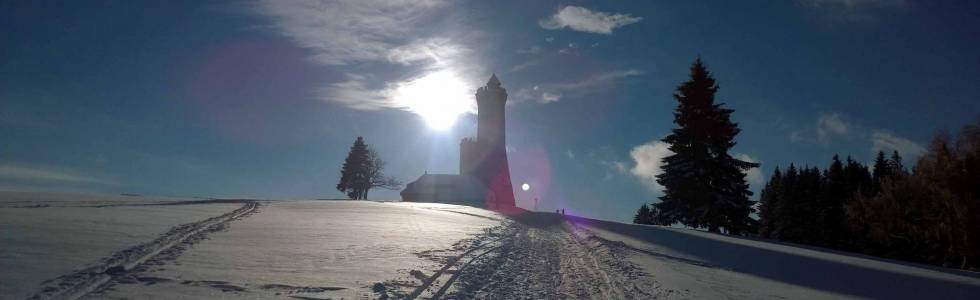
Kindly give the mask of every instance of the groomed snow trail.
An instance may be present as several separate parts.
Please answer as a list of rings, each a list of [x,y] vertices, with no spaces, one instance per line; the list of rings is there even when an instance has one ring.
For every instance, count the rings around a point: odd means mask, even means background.
[[[415,269],[399,280],[393,280],[376,285],[375,291],[380,298],[457,299],[484,298],[513,299],[544,299],[567,298],[613,299],[657,298],[665,295],[651,277],[627,261],[624,257],[627,253],[619,251],[614,247],[609,247],[601,240],[566,222],[562,216],[546,213],[526,213],[478,237],[460,242],[453,249],[420,253],[427,258],[444,263],[443,267],[430,275]]]
[[[244,217],[256,211],[259,206],[258,201],[244,201],[242,207],[230,212],[215,217],[200,221],[176,226],[153,241],[131,247],[115,253],[97,264],[54,279],[51,283],[42,290],[34,295],[30,299],[78,299],[106,285],[111,284],[113,280],[126,276],[128,272],[139,269],[145,262],[162,257],[173,257],[180,251],[183,245],[200,241],[208,232],[220,230],[225,227],[228,222]]]

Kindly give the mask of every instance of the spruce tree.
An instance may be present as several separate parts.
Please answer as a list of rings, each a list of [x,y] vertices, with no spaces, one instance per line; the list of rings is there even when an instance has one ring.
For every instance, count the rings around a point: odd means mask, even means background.
[[[760,236],[768,238],[773,237],[772,233],[775,231],[775,226],[777,222],[776,208],[779,204],[779,201],[781,196],[780,191],[782,187],[782,173],[777,165],[770,179],[762,190],[760,195],[759,206],[759,221],[760,225],[759,232]]]
[[[800,220],[798,218],[798,202],[800,193],[798,183],[799,177],[799,173],[795,165],[791,163],[782,177],[780,188],[778,192],[780,197],[776,203],[772,225],[771,237],[782,240],[792,240],[797,236]]]
[[[650,221],[651,213],[650,209],[647,204],[643,204],[638,210],[635,215],[633,221],[634,224],[651,224],[651,219]]]
[[[714,96],[719,88],[699,57],[690,68],[690,79],[679,86],[673,97],[679,102],[674,114],[674,122],[679,126],[661,141],[669,144],[672,155],[664,158],[663,173],[657,176],[657,182],[666,188],[656,207],[666,222],[678,222],[695,227],[706,227],[713,232],[719,232],[722,227],[732,234],[740,234],[751,230],[755,223],[749,216],[754,210],[750,191],[743,172],[759,165],[734,158],[727,153],[735,145],[734,138],[741,130],[729,119],[733,110],[722,108],[722,104],[715,104]]]
[[[347,194],[350,199],[365,199],[366,194],[365,183],[371,162],[369,150],[362,137],[358,136],[351,148],[342,166],[340,182],[336,185],[337,190]]]
[[[879,190],[883,179],[891,177],[891,168],[888,159],[886,159],[883,151],[879,151],[874,162],[873,167],[872,176],[874,187],[874,194]]]
[[[891,168],[894,176],[903,176],[907,175],[907,171],[904,166],[902,162],[902,158],[897,151],[893,151],[893,153],[890,162]]]
[[[837,155],[834,155],[831,164],[824,173],[823,186],[821,190],[819,208],[818,212],[819,216],[818,222],[821,230],[820,240],[820,244],[824,246],[835,246],[840,245],[847,240],[846,234],[844,204],[847,198],[852,197],[853,191],[848,191],[846,186],[844,170],[844,166]]]

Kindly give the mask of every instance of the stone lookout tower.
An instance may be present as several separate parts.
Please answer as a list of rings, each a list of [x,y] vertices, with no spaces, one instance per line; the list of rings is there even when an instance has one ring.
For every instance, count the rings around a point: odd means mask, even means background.
[[[442,202],[466,204],[495,209],[511,208],[516,206],[510,175],[506,149],[505,106],[508,94],[494,73],[485,86],[477,90],[476,96],[478,111],[477,138],[463,138],[460,144],[460,156],[459,175],[451,174],[426,174],[408,185],[401,193],[403,201],[424,202]]]

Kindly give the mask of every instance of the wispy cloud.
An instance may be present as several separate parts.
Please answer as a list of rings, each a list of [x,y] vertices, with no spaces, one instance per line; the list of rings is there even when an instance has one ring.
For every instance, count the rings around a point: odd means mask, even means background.
[[[461,45],[455,44],[450,40],[446,38],[428,38],[414,41],[408,44],[391,49],[387,55],[387,59],[392,62],[408,65],[419,62],[430,62],[436,65],[443,65],[450,62],[454,59],[469,52],[470,50]]]
[[[520,54],[537,54],[542,52],[543,48],[540,46],[535,45],[525,49],[518,49],[516,52]]]
[[[281,1],[263,0],[252,6],[253,11],[272,20],[272,28],[298,45],[311,51],[315,62],[336,66],[339,70],[349,72],[340,82],[327,83],[314,93],[321,99],[342,104],[354,109],[366,110],[385,109],[400,109],[419,113],[418,108],[411,109],[407,103],[419,99],[408,99],[406,94],[419,89],[411,84],[427,84],[436,79],[452,77],[453,83],[462,82],[449,91],[440,88],[440,99],[432,100],[446,105],[461,106],[460,111],[469,111],[472,89],[453,94],[470,81],[463,74],[480,74],[471,70],[479,66],[468,62],[472,50],[448,32],[444,23],[448,19],[431,17],[448,9],[450,2],[441,0],[364,0],[348,1],[314,0]],[[384,69],[384,73],[368,73],[363,70],[378,69]]]
[[[625,70],[616,70],[604,73],[597,74],[581,80],[572,82],[545,84],[519,89],[514,96],[514,103],[519,103],[527,101],[533,101],[544,104],[559,101],[565,94],[578,93],[605,85],[615,81],[630,77],[644,75],[643,71],[635,69],[627,69]]]
[[[610,72],[602,73],[593,76],[580,81],[570,83],[556,84],[550,87],[559,90],[572,90],[595,87],[609,82],[634,76],[639,76],[644,74],[643,71],[636,69],[628,69],[624,70],[615,70]]]
[[[333,1],[309,0],[287,1],[264,0],[256,2],[254,9],[257,13],[273,18],[273,27],[282,34],[290,38],[299,45],[314,51],[316,60],[326,64],[339,65],[362,61],[374,61],[386,59],[393,50],[408,43],[417,33],[412,30],[432,11],[445,5],[445,1],[437,0],[379,0]]]
[[[113,184],[116,184],[112,181],[78,173],[74,171],[51,167],[19,164],[4,164],[0,166],[0,177],[5,178],[18,180],[35,181],[74,183]]]
[[[539,21],[539,25],[543,28],[551,30],[563,29],[567,27],[573,30],[584,32],[602,34],[612,34],[614,29],[641,21],[642,17],[634,17],[628,14],[610,13],[590,10],[582,7],[574,6],[566,6],[561,8],[553,15],[548,18]]]
[[[833,136],[843,136],[848,134],[851,126],[845,121],[841,117],[839,113],[824,113],[817,117],[816,124],[816,132],[818,141],[825,143],[829,142]]]
[[[528,68],[529,67],[537,65],[541,61],[537,59],[533,60],[532,60],[522,63],[513,66],[508,69],[508,72],[517,72]]]
[[[912,2],[908,0],[796,0],[800,5],[808,8],[821,10],[834,20],[854,22],[874,20],[877,12],[885,10],[900,10],[909,8]]]
[[[908,5],[910,1],[904,0],[799,0],[800,3],[806,6],[818,8],[831,8],[854,9],[859,9],[875,7],[903,7]]]
[[[893,151],[897,151],[907,159],[919,157],[921,155],[926,151],[925,147],[911,140],[898,136],[891,132],[886,130],[877,129],[872,131],[871,137],[872,147],[872,153],[876,153],[880,151],[890,152]]]

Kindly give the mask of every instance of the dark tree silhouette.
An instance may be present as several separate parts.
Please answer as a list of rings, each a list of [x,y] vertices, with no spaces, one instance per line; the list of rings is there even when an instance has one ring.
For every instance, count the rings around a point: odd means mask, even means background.
[[[781,197],[783,175],[778,165],[774,171],[772,176],[760,193],[759,208],[759,235],[763,237],[773,237],[775,232],[778,219],[776,215]]]
[[[807,167],[797,169],[792,163],[784,173],[777,168],[761,192],[759,208],[760,236],[799,243],[821,246],[904,260],[968,269],[980,266],[980,184],[980,127],[979,123],[963,127],[956,141],[945,135],[937,135],[911,171],[902,164],[902,157],[895,151],[889,158],[882,152],[878,153],[870,173],[866,166],[849,157],[843,163],[836,154],[826,170]]]
[[[883,151],[879,151],[873,164],[872,177],[874,185],[874,189],[873,193],[877,193],[878,190],[880,190],[881,183],[884,178],[890,178],[892,174],[890,164]]]
[[[349,152],[342,166],[340,180],[336,187],[338,191],[345,193],[352,199],[361,199],[361,195],[360,184],[367,169],[367,165],[369,160],[369,152],[367,146],[364,142],[363,138],[359,136],[351,147]]]
[[[714,95],[719,88],[699,57],[691,67],[689,80],[678,87],[674,97],[679,103],[674,113],[674,121],[679,127],[661,141],[670,144],[672,155],[664,158],[663,173],[657,176],[657,182],[666,188],[656,207],[663,220],[670,223],[678,222],[695,227],[706,227],[713,232],[719,232],[721,227],[733,235],[750,231],[756,222],[748,216],[755,210],[743,172],[759,165],[734,158],[727,153],[735,144],[734,138],[741,130],[730,119],[731,109],[722,108],[722,104],[715,104]]]
[[[363,199],[367,199],[368,191],[373,188],[382,188],[392,190],[400,188],[402,184],[400,181],[391,176],[387,176],[383,173],[386,163],[373,149],[369,149],[368,154],[368,162],[365,176],[366,180],[362,185],[363,193]]]
[[[824,172],[822,185],[820,186],[816,225],[820,230],[817,244],[825,246],[836,246],[841,245],[847,242],[847,236],[846,217],[844,209],[844,202],[855,192],[848,189],[845,176],[844,165],[840,160],[838,155],[834,155],[830,165]]]
[[[364,141],[362,137],[357,137],[349,152],[349,153],[342,166],[340,180],[336,187],[340,191],[346,193],[349,198],[358,200],[367,199],[369,190],[376,187],[390,189],[398,189],[402,184],[394,178],[384,174],[385,161],[381,159],[375,151],[371,149]]]
[[[652,216],[650,208],[647,204],[643,204],[637,211],[634,217],[633,222],[635,224],[651,224],[650,216]]]

